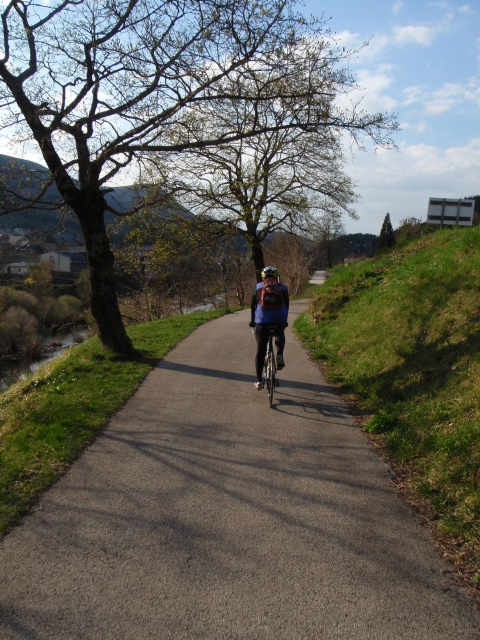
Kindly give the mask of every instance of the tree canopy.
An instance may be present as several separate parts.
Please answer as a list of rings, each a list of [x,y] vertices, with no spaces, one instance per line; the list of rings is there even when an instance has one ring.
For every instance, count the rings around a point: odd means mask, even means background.
[[[395,236],[391,222],[389,213],[387,213],[384,219],[380,233],[379,244],[379,249],[386,247],[388,248],[393,246],[396,242]]]
[[[194,104],[170,132],[175,143],[181,144],[186,136],[190,140],[209,138],[228,123],[233,124],[241,136],[238,140],[216,147],[194,147],[184,154],[164,156],[160,160],[169,170],[184,204],[190,209],[220,221],[229,227],[235,226],[244,237],[250,247],[258,278],[264,265],[262,244],[267,235],[279,230],[310,231],[314,215],[328,215],[330,221],[345,214],[355,217],[352,205],[355,201],[354,186],[344,171],[342,140],[348,135],[360,146],[364,136],[370,137],[376,145],[393,146],[391,135],[396,129],[395,119],[382,113],[371,114],[361,111],[354,104],[347,108],[340,105],[340,97],[355,86],[353,75],[339,64],[352,53],[337,51],[324,33],[313,40],[298,41],[269,58],[276,61],[269,70],[250,66],[241,76],[232,75],[222,83],[227,96],[238,93],[253,98],[249,103],[227,97],[220,102]],[[246,137],[243,133],[250,130],[254,121],[260,129],[258,135]],[[304,122],[305,126],[292,127],[291,122]]]
[[[320,27],[315,21],[308,23],[293,11],[293,0],[264,0],[261,4],[247,0],[180,0],[61,0],[52,5],[29,0],[9,0],[1,13],[0,96],[2,133],[18,142],[36,142],[51,175],[34,198],[38,205],[53,181],[66,206],[79,217],[90,265],[92,310],[103,344],[121,352],[132,348],[120,318],[113,276],[113,256],[105,229],[104,214],[107,209],[121,216],[129,212],[117,210],[104,199],[111,182],[133,163],[138,167],[147,162],[152,152],[182,151],[229,143],[278,128],[278,122],[263,123],[254,116],[240,131],[235,121],[217,120],[215,129],[196,128],[196,108],[219,105],[225,100],[258,105],[280,98],[297,104],[281,127],[314,131],[321,112],[303,99],[306,87],[283,87],[269,81],[269,75],[289,77],[288,62],[281,53],[317,37]],[[251,78],[252,69],[264,71],[265,81],[261,93],[243,94],[243,77]]]

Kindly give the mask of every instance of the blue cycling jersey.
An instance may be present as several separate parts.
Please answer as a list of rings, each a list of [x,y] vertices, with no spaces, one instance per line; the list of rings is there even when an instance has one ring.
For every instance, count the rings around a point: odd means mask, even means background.
[[[268,309],[264,308],[258,303],[256,307],[254,317],[254,322],[257,324],[283,324],[287,322],[288,316],[288,309],[283,301],[282,307],[279,309]],[[281,285],[282,290],[285,294],[285,296],[288,300],[288,289],[282,282]],[[256,284],[256,291],[264,286],[264,282],[261,282]]]

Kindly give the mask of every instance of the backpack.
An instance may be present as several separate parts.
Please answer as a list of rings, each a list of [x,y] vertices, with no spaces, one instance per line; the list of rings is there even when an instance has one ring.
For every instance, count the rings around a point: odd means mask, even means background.
[[[266,309],[280,309],[283,304],[283,294],[281,285],[277,278],[266,278],[264,281],[264,286],[257,290],[257,299],[259,304]]]

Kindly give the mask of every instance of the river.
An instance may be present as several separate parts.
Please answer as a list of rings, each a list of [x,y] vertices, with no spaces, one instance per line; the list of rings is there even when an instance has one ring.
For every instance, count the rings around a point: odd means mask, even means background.
[[[84,341],[88,336],[88,331],[84,329],[65,334],[57,334],[54,336],[50,335],[43,338],[41,342],[42,351],[39,357],[32,361],[19,361],[7,358],[0,360],[0,393],[4,391],[16,382],[35,372],[41,365],[59,356],[68,348]],[[214,307],[211,303],[195,306],[187,309],[186,313],[192,313],[198,311],[208,311]]]
[[[66,334],[57,334],[54,336],[49,335],[43,338],[41,342],[41,353],[39,357],[34,360],[22,361],[7,359],[0,360],[0,392],[4,391],[16,382],[35,372],[41,365],[61,355],[65,350],[74,345],[83,342],[88,336],[87,330],[82,329]]]

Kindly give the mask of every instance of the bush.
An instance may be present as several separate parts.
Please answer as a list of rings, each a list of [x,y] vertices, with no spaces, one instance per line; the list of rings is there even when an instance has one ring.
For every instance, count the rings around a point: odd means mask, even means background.
[[[36,318],[23,308],[19,307],[10,307],[0,318],[0,352],[2,355],[15,354],[19,354],[23,356],[31,355],[39,351],[40,343],[37,331],[38,327],[38,323]]]
[[[13,307],[19,307],[24,309],[38,320],[41,318],[41,311],[37,299],[32,295],[23,291],[18,291],[10,287],[4,286],[0,288],[0,314],[4,314],[9,309]]]
[[[47,325],[58,327],[79,321],[82,317],[81,302],[78,298],[70,295],[63,295],[58,298],[49,300],[46,309],[45,321]]]
[[[90,275],[88,267],[82,271],[79,276],[76,282],[75,288],[76,294],[80,299],[82,303],[86,305],[90,303],[91,294]]]
[[[34,266],[29,269],[29,277],[24,281],[32,292],[40,301],[44,302],[47,298],[51,296],[52,291],[53,277],[52,270],[49,264],[45,263],[41,263]]]

